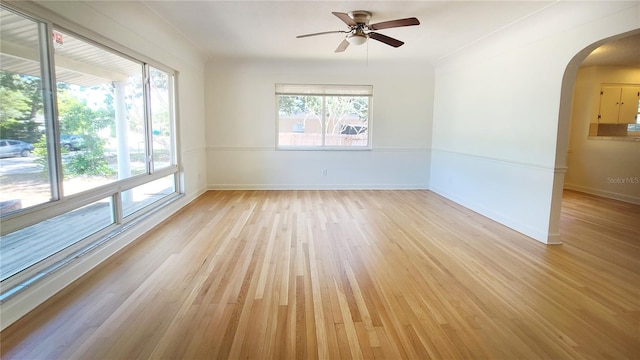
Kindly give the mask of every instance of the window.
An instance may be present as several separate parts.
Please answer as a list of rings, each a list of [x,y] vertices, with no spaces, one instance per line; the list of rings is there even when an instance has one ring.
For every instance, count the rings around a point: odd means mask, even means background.
[[[310,85],[276,84],[277,116],[277,148],[282,149],[370,149],[370,133],[371,123],[370,116],[371,100],[373,93],[372,86],[358,85]]]
[[[48,70],[41,60],[47,53],[48,42],[41,36],[46,30],[43,24],[0,7],[0,38],[2,42],[0,49],[0,136],[3,140],[1,151],[0,170],[0,212],[4,214],[17,209],[45,203],[58,196],[50,184],[55,174],[44,169],[45,164],[37,163],[34,153],[38,153],[40,158],[45,159],[52,154],[47,146],[35,150],[35,145],[45,134],[45,116],[51,117],[51,107],[45,107],[44,101],[46,89],[51,89],[50,78],[46,76]],[[13,141],[20,141],[30,151],[19,156],[18,149],[14,146],[8,146]]]
[[[2,288],[1,301],[46,272],[93,248],[140,218],[179,196],[179,169],[177,161],[174,110],[174,73],[159,64],[151,64],[103,45],[72,31],[16,11],[2,4],[0,10],[0,163],[0,276]]]
[[[637,113],[636,114],[635,120],[636,120],[635,124],[628,124],[628,129],[627,127],[628,135],[632,135],[636,136],[640,135],[640,101],[638,101]]]
[[[131,60],[104,48],[99,47],[75,35],[56,29],[54,33],[54,49],[56,66],[58,123],[61,141],[68,151],[62,151],[63,195],[69,195],[134,176],[147,173],[145,138],[144,93],[143,80],[144,64]],[[71,64],[86,64],[81,75],[69,68]]]

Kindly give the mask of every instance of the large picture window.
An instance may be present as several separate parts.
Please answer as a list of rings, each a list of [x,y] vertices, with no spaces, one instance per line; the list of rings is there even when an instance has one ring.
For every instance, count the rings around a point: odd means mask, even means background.
[[[276,84],[277,116],[277,126],[278,130],[277,147],[281,149],[366,149],[370,148],[370,130],[371,126],[370,111],[373,92],[372,86],[356,85],[312,85]]]
[[[176,148],[174,109],[174,73],[159,64],[152,64],[94,41],[89,38],[46,21],[23,14],[2,4],[0,8],[0,158],[0,260],[1,301],[25,283],[94,246],[148,213],[177,197],[180,189]]]

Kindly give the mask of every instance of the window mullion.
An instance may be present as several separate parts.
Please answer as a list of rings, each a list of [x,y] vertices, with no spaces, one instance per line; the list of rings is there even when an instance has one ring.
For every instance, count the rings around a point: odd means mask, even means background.
[[[150,66],[146,63],[143,68],[144,74],[143,94],[144,102],[144,126],[145,132],[146,170],[148,174],[152,174],[154,170],[153,157],[152,124],[151,101],[151,83]]]
[[[115,224],[121,224],[123,223],[124,213],[122,197],[122,192],[119,192],[114,195],[111,196],[112,207],[111,207],[113,212],[112,214],[113,218],[112,219]]]
[[[38,22],[38,32],[40,51],[41,82],[43,107],[45,127],[45,134],[47,141],[47,162],[50,180],[51,196],[52,200],[59,200],[63,193],[63,189],[62,185],[63,181],[62,164],[59,139],[59,133],[57,117],[55,69],[51,32],[51,25],[46,23]]]
[[[176,134],[176,136],[171,138],[171,155],[170,159],[171,165],[177,164],[177,133],[177,128],[175,125],[175,77],[174,75],[170,75],[168,84],[169,100],[170,128],[172,133]]]
[[[322,119],[321,123],[321,127],[322,139],[321,146],[324,147],[326,146],[326,133],[327,127],[326,106],[326,96],[322,96],[322,114],[321,119]]]

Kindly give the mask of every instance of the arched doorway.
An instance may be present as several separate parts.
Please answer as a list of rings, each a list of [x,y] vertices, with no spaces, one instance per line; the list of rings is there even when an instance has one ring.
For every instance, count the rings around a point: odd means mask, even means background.
[[[573,57],[566,68],[563,78],[562,85],[557,136],[555,166],[555,174],[553,188],[549,230],[551,234],[558,232],[560,217],[563,191],[565,187],[566,173],[568,168],[567,155],[569,148],[570,150],[572,110],[574,102],[574,88],[579,70],[587,58],[601,58],[592,64],[605,65],[608,60],[612,66],[622,62],[615,62],[614,59],[620,60],[621,57],[629,56],[630,52],[624,53],[618,52],[617,55],[615,47],[608,50],[612,52],[605,57],[601,54],[597,54],[594,50],[605,48],[606,45],[622,39],[628,39],[632,37],[640,38],[640,29],[609,37],[593,43],[585,48]],[[640,47],[638,44],[636,50]]]

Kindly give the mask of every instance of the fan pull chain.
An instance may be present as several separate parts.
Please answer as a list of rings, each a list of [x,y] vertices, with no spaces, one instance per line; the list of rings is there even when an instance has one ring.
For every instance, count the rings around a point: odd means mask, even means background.
[[[368,68],[369,64],[369,41],[367,41],[366,46],[366,65]]]

